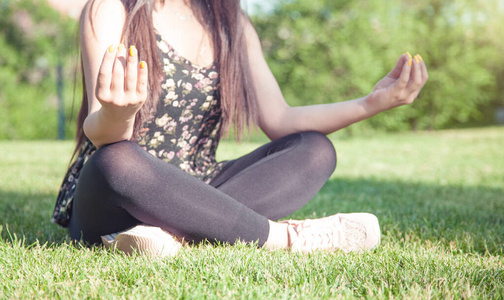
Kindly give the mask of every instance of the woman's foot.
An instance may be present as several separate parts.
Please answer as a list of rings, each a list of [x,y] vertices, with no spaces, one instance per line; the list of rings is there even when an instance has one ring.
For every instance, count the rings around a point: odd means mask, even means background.
[[[340,214],[318,219],[310,219],[298,221],[294,220],[281,221],[281,223],[287,224],[288,248],[295,252],[299,252],[310,253],[316,250],[332,251],[339,250],[346,252],[361,252],[375,248],[380,244],[381,236],[378,220],[374,215],[367,213],[353,213],[349,214]]]
[[[349,214],[338,214],[318,219],[296,220],[289,220],[277,222],[270,222],[270,236],[265,244],[265,248],[272,249],[287,248],[295,252],[311,253],[317,250],[328,251],[361,252],[375,248],[380,244],[381,234],[378,219],[374,215],[367,213],[351,213]],[[139,225],[123,232],[102,236],[103,244],[108,248],[112,247],[129,254],[135,251],[155,257],[165,257],[177,255],[183,245],[183,240],[158,227]]]
[[[164,230],[158,227],[143,225],[139,225],[122,232],[106,235],[101,237],[102,241],[106,248],[113,248],[131,255],[134,251],[154,257],[168,257],[175,256],[181,249],[183,245],[183,241],[179,238]]]

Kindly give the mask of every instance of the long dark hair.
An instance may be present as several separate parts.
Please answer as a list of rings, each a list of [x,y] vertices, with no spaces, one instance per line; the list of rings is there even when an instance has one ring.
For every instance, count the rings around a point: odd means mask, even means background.
[[[190,0],[190,5],[198,21],[206,27],[210,33],[216,64],[219,70],[220,78],[219,90],[223,115],[223,124],[220,135],[227,134],[232,126],[234,130],[235,138],[239,139],[245,130],[257,122],[256,96],[253,85],[248,58],[244,30],[247,19],[240,6],[239,0]],[[126,10],[127,16],[123,31],[122,39],[126,45],[135,45],[142,60],[146,61],[149,67],[149,95],[146,102],[136,115],[133,137],[134,139],[144,122],[155,110],[161,87],[160,79],[163,75],[161,62],[157,50],[155,34],[152,18],[152,14],[155,0],[121,0]],[[76,136],[77,144],[73,155],[77,154],[86,138],[83,129],[83,123],[88,114],[86,83],[83,75],[83,94],[82,103],[77,118],[77,132]],[[82,13],[81,23],[85,21]],[[89,5],[94,5],[96,1],[92,1]],[[91,22],[91,14],[88,14]],[[160,0],[163,4],[165,0]]]

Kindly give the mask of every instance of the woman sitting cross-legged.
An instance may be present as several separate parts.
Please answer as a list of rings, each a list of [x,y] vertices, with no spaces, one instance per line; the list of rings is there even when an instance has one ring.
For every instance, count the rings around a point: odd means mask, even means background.
[[[134,249],[160,256],[173,255],[181,246],[181,241],[237,242],[257,243],[259,247],[307,252],[322,250],[360,251],[374,248],[380,244],[380,230],[377,218],[369,213],[336,214],[322,219],[278,221],[299,209],[314,197],[333,172],[336,164],[335,150],[326,135],[383,111],[413,102],[428,79],[426,67],[420,56],[400,55],[395,67],[365,97],[331,104],[296,107],[287,104],[262,54],[260,42],[251,22],[241,10],[239,0],[90,0],[84,9],[81,19],[82,66],[84,77],[84,96],[79,115],[75,164],[67,171],[52,220],[68,228],[72,238],[92,244],[104,243],[128,252]],[[216,161],[215,154],[219,139],[231,129],[239,137],[250,125],[257,125],[272,141],[248,154],[230,161]]]

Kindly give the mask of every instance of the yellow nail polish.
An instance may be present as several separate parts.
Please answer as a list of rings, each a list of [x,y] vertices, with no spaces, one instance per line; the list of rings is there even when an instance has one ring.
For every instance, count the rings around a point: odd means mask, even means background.
[[[408,66],[411,66],[412,64],[412,59],[409,59],[408,64]]]
[[[141,61],[140,63],[140,67],[141,69],[145,69],[146,67],[146,62],[145,61]]]
[[[410,53],[408,52],[405,53],[410,60],[412,59],[412,57]]]
[[[111,44],[108,49],[109,53],[111,53],[115,52],[116,48],[114,44]]]
[[[120,43],[118,47],[118,51],[120,52],[124,51],[125,47],[124,48],[124,44]]]
[[[418,54],[414,56],[415,61],[418,65],[420,62],[420,58],[419,60]]]
[[[136,50],[135,46],[131,45],[133,46],[130,46],[129,50],[129,54],[131,57],[135,57],[136,55]]]
[[[418,54],[418,56],[419,60],[423,62],[423,58]]]

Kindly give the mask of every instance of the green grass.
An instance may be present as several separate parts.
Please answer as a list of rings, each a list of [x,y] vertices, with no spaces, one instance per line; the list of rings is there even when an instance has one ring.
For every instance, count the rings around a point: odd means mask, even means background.
[[[379,217],[382,228],[382,245],[377,250],[363,254],[321,253],[303,255],[280,251],[271,252],[244,245],[230,246],[201,245],[189,248],[175,258],[153,260],[139,255],[130,257],[108,251],[100,247],[88,248],[70,243],[66,231],[49,222],[55,197],[72,147],[71,142],[0,142],[0,224],[3,228],[0,240],[0,298],[276,298],[282,299],[343,298],[504,298],[504,127],[494,128],[381,135],[348,138],[341,135],[330,136],[338,151],[338,167],[328,183],[310,203],[290,217],[297,218],[320,217],[338,212],[370,211]],[[238,145],[224,141],[219,153],[221,159],[231,158],[251,150],[265,141],[260,137]]]

